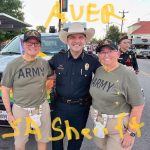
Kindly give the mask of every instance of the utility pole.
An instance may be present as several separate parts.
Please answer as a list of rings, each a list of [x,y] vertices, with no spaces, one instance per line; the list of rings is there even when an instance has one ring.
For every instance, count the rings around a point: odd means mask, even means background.
[[[107,32],[109,30],[110,22],[108,22],[107,27]]]
[[[58,31],[62,30],[61,29],[61,19],[59,18]],[[61,0],[59,0],[59,7],[60,9],[59,10],[61,16],[61,7],[62,9],[61,4]]]
[[[109,21],[107,25],[106,23],[106,37],[109,30],[109,26],[110,22]]]
[[[121,12],[120,10],[119,13],[122,13],[122,18],[121,27],[121,32],[122,34],[123,24],[123,20],[125,17],[125,13],[127,13],[129,12],[125,12],[124,10]]]

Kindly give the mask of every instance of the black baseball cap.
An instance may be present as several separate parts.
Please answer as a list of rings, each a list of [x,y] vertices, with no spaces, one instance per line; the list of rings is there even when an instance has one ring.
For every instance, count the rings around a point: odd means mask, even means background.
[[[37,40],[41,43],[41,35],[38,31],[34,30],[30,30],[24,33],[24,41],[23,39],[24,42],[31,38],[35,38]]]
[[[96,51],[96,52],[100,52],[104,49],[102,48],[108,48],[112,50],[116,50],[115,51],[117,50],[118,52],[118,48],[117,45],[111,44],[103,44],[105,45],[101,45],[97,46]]]

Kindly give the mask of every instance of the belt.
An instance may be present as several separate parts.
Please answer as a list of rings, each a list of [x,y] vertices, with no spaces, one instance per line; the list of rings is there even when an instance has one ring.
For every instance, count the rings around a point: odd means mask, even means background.
[[[110,118],[108,119],[118,118],[119,117],[121,113],[119,114],[115,115],[110,115],[98,113],[99,116],[103,118]],[[130,113],[122,113],[123,114],[126,116],[130,115],[128,114]]]
[[[29,114],[32,114],[33,111],[38,110],[38,112],[41,116],[42,112],[42,105],[39,105],[41,106],[34,108],[36,107],[32,108],[24,108],[16,104],[14,104],[16,107],[21,108],[29,112]]]
[[[123,116],[127,116],[130,114],[128,113],[123,113],[125,112],[114,115],[112,115],[104,114],[98,111],[97,109],[93,108],[93,106],[91,106],[91,114],[94,116],[95,120],[98,116],[104,118],[109,118],[110,119],[115,118],[113,119],[120,117],[121,114],[125,115]]]
[[[124,114],[124,116],[128,116],[130,114],[128,113],[120,113],[116,115],[111,115],[103,114],[96,109],[91,106],[91,114],[93,119],[95,123],[96,124],[98,117],[99,117],[103,118],[103,122],[104,128],[106,126],[108,119],[114,119],[119,118],[121,114]]]
[[[102,117],[104,121],[103,125],[104,123],[104,126],[106,126],[108,119],[113,119],[120,118],[118,117],[122,114],[120,113],[121,114],[114,115],[100,114],[98,112],[98,115]],[[124,114],[124,116],[128,116],[130,114],[128,113],[121,113]]]
[[[86,105],[91,104],[91,100],[92,100],[90,96],[89,97],[74,99],[68,99],[64,97],[57,97],[57,100],[64,103],[71,104],[75,104]]]

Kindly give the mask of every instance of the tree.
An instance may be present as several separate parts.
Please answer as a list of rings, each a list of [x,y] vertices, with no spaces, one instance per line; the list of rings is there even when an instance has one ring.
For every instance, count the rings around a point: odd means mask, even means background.
[[[114,44],[115,43],[116,44],[118,42],[120,34],[119,29],[117,26],[113,25],[111,26],[110,26],[106,34],[106,38],[112,40]]]
[[[24,21],[24,13],[22,11],[22,2],[19,0],[0,0],[0,13],[5,13],[20,20]],[[12,39],[12,38],[22,32],[20,31],[0,31],[0,44],[3,41],[10,39]],[[25,28],[21,30],[23,31],[27,29],[25,29]]]
[[[43,26],[36,26],[36,30],[40,32],[46,32],[46,28]]]
[[[100,39],[93,38],[91,41],[91,43],[96,44],[98,44],[102,42],[102,40]]]
[[[5,13],[18,19],[24,21],[24,13],[22,11],[22,2],[19,0],[1,0],[0,5],[0,11],[1,13]]]
[[[95,38],[94,37],[91,41],[91,43],[95,43],[94,44],[98,43],[98,40]]]

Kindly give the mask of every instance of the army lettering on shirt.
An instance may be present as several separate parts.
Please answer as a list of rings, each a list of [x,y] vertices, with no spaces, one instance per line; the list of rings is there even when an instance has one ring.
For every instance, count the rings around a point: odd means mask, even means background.
[[[104,67],[99,67],[96,72],[94,77],[91,83],[90,89],[90,93],[92,97],[92,106],[100,112],[106,114],[111,114],[111,115],[120,113],[125,112],[127,113],[131,111],[131,107],[141,105],[145,102],[141,93],[141,89],[136,76],[133,72],[127,69],[121,64],[120,63],[119,67],[114,70],[110,72],[106,72],[103,68]]]
[[[1,81],[2,85],[7,87],[9,88],[13,88],[13,95],[14,103],[20,106],[26,108],[31,107],[36,107],[42,104],[45,100],[47,95],[45,83],[46,83],[47,77],[51,75],[52,73],[52,71],[50,67],[49,66],[47,61],[41,58],[37,57],[34,61],[30,61],[30,62],[24,60],[22,56],[18,57],[8,64],[4,72],[3,71],[3,76]]]
[[[91,84],[91,86],[96,87],[100,89],[103,89],[101,90],[108,92],[113,90],[111,89],[113,89],[115,84],[109,81],[106,81],[102,79],[96,78],[94,78]]]
[[[33,68],[23,68],[19,69],[18,78],[18,79],[25,78],[35,77],[40,76],[44,76],[44,67],[39,67],[35,68],[31,67]]]

